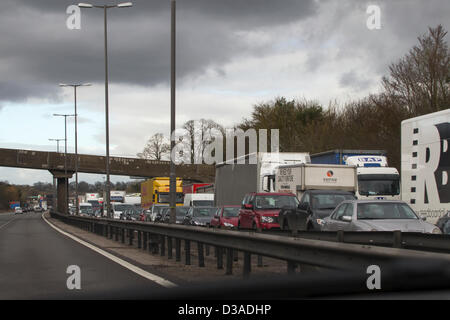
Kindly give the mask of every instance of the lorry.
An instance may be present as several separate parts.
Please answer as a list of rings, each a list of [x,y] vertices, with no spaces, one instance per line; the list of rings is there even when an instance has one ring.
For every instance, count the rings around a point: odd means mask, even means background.
[[[212,193],[189,193],[184,195],[184,206],[191,207],[210,207],[214,206],[214,194]]]
[[[134,194],[126,194],[124,199],[124,203],[132,204],[141,206],[141,194],[137,193]]]
[[[450,183],[449,179],[450,167],[450,109],[445,110],[401,121],[401,171],[402,181],[401,194],[402,200],[408,203],[418,215],[432,223],[436,223],[439,218],[450,212]]]
[[[168,177],[156,177],[145,181],[141,183],[141,207],[144,209],[150,209],[153,205],[160,204],[169,204],[170,178]],[[182,179],[178,178],[176,180],[176,206],[183,206],[183,198]]]
[[[274,192],[273,179],[276,167],[287,164],[310,163],[309,153],[280,153],[256,152],[237,158],[231,159],[216,165],[216,169],[214,191],[215,207],[227,205],[241,205],[243,199],[245,195],[253,192]]]
[[[184,195],[192,193],[196,193],[198,192],[198,188],[202,187],[206,187],[212,185],[212,183],[190,183],[192,184],[183,185],[183,193]]]
[[[356,192],[357,188],[357,172],[355,166],[345,165],[333,165],[311,164],[298,164],[294,165],[283,165],[276,168],[275,175],[275,192],[282,193],[293,193],[300,199],[306,190],[339,190],[343,191]]]
[[[397,169],[392,167],[388,167],[386,152],[382,150],[352,150],[338,149],[310,155],[312,164],[330,164],[349,165],[357,167],[357,187],[355,194],[358,199],[371,199],[400,200],[400,175]]]
[[[115,202],[124,203],[126,192],[124,191],[116,191],[111,190],[110,193],[110,200],[111,202]]]

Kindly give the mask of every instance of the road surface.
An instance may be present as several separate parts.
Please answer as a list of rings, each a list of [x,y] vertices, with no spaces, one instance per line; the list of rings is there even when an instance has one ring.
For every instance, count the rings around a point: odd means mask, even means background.
[[[161,286],[133,272],[75,241],[61,234],[48,225],[43,219],[40,213],[28,213],[17,215],[10,213],[2,213],[0,219],[0,299],[45,299],[49,298],[64,299],[89,297],[105,298],[118,292],[135,290],[140,292],[158,290]],[[67,279],[72,275],[67,273],[67,268],[72,265],[79,266],[81,275],[80,279],[81,289],[68,290],[67,285]]]

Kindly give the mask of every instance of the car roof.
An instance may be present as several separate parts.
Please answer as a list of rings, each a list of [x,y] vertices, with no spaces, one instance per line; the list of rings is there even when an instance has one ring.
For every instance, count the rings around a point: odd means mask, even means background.
[[[252,194],[258,196],[295,196],[295,194],[291,193],[286,193],[282,192],[278,193],[272,192],[274,193],[266,192],[263,193],[259,192],[254,192],[250,194]]]
[[[362,199],[358,199],[354,200],[347,200],[343,202],[350,202],[358,204],[371,203],[399,203],[406,204],[406,202],[401,200],[389,200],[379,199],[381,200],[373,199],[364,200]]]

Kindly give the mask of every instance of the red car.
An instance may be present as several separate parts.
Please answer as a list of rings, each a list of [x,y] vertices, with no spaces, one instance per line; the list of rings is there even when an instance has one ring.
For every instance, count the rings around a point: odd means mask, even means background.
[[[280,228],[278,221],[278,217],[280,210],[284,207],[289,207],[296,208],[299,202],[295,194],[289,193],[248,193],[243,200],[242,206],[239,212],[238,228],[247,229],[259,229],[264,230],[276,228]]]
[[[227,206],[222,206],[216,213],[210,223],[211,227],[215,227],[219,228],[223,227],[228,228],[237,228],[238,225],[239,215],[240,206],[226,205]]]

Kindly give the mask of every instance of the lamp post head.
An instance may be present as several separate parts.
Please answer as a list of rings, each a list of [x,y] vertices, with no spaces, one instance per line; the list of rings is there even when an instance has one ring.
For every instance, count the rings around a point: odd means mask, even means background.
[[[79,2],[78,7],[83,8],[93,8],[93,5],[88,3],[80,3]]]
[[[116,6],[119,8],[133,7],[131,6],[133,5],[132,2],[124,2],[126,3],[121,3]]]

